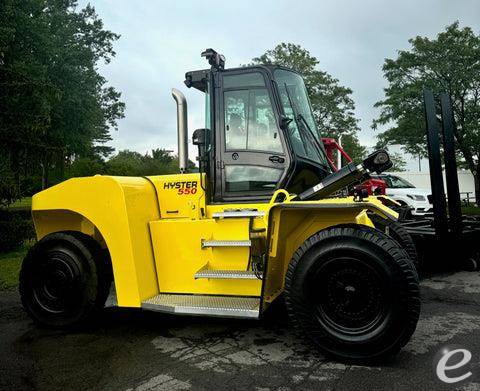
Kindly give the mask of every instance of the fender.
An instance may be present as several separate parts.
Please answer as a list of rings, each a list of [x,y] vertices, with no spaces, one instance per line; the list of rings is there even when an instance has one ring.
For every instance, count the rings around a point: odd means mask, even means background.
[[[317,232],[329,227],[337,225],[339,220],[346,224],[350,223],[375,227],[366,212],[373,212],[384,218],[395,220],[398,218],[398,214],[386,206],[376,197],[370,197],[360,202],[354,201],[353,197],[325,199],[320,201],[292,201],[287,197],[286,202],[274,204],[270,209],[268,217],[267,247],[268,253],[265,276],[269,276],[264,281],[262,289],[265,307],[270,303],[283,291],[285,276],[290,260],[297,249],[304,241]],[[273,199],[277,197],[275,193]]]
[[[148,223],[153,220],[158,220],[160,216],[158,201],[154,187],[147,179],[138,177],[117,177],[97,175],[93,177],[77,178],[68,180],[34,195],[32,199],[32,214],[38,239],[53,232],[66,231],[79,231],[91,236],[110,252],[118,304],[122,306],[139,307],[142,300],[153,296],[159,292]]]

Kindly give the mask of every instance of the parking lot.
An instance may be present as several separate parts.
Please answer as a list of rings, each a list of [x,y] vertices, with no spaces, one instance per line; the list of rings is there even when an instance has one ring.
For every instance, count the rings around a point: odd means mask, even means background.
[[[291,330],[282,305],[275,306],[262,321],[246,321],[190,317],[177,317],[144,311],[109,308],[97,323],[88,329],[67,332],[36,328],[21,309],[17,292],[0,293],[0,389],[79,390],[185,390],[189,389],[208,390],[220,389],[239,390],[285,390],[302,389],[309,390],[384,389],[415,390],[452,389],[471,390],[480,389],[480,280],[478,272],[460,272],[453,274],[444,274],[424,279],[422,283],[422,315],[414,337],[398,356],[380,366],[370,367],[346,365],[326,359]],[[449,376],[473,372],[465,381],[452,384],[442,383],[436,375],[435,368],[443,348],[461,347],[469,350],[473,356],[470,362],[456,371],[450,371]]]

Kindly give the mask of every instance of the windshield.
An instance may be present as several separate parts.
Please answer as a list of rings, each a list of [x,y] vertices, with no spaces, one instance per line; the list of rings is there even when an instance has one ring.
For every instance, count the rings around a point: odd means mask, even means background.
[[[415,186],[406,180],[402,178],[395,176],[388,176],[388,177],[381,178],[384,179],[387,185],[387,187],[394,188],[414,188]]]
[[[288,127],[290,139],[294,150],[297,155],[307,158],[323,165],[328,166],[327,161],[319,140],[319,136],[304,83],[302,77],[296,73],[280,69],[274,70],[274,78],[278,86],[282,105],[286,116],[292,120]],[[301,121],[304,120],[306,126],[302,126]]]

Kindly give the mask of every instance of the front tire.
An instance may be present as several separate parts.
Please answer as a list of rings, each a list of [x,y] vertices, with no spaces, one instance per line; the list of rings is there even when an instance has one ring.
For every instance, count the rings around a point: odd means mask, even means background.
[[[376,214],[372,213],[369,217],[377,229],[383,232],[399,243],[403,249],[407,252],[417,271],[419,271],[419,263],[418,256],[415,243],[413,239],[406,229],[402,225],[396,221],[390,220],[383,218]]]
[[[43,325],[55,327],[65,327],[83,323],[105,304],[105,292],[111,285],[102,263],[99,246],[90,238],[84,235],[72,232],[61,232],[51,234],[43,238],[29,251],[22,264],[19,289],[22,303],[26,311],[35,322]]]
[[[295,253],[286,272],[285,291],[287,310],[295,326],[315,343],[322,352],[339,359],[349,361],[375,361],[395,354],[408,342],[416,327],[420,309],[418,278],[406,253],[396,242],[383,233],[368,227],[357,228],[354,224],[325,229],[307,239]]]

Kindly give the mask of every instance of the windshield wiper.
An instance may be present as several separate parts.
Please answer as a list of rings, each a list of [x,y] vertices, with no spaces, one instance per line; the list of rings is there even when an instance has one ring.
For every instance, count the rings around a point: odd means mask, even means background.
[[[295,121],[298,128],[302,127],[304,132],[308,133],[313,140],[313,144],[318,142],[317,137],[312,130],[309,125],[304,116],[300,113],[299,113],[298,109],[294,103],[289,91],[286,82],[285,85],[285,90],[291,107],[293,112]],[[317,149],[322,156],[324,161],[320,161],[319,163],[326,168],[330,168],[328,164],[326,163],[327,161],[326,155],[323,149],[317,144]]]
[[[318,135],[316,136],[310,127],[304,116],[300,113],[297,114],[298,119],[302,122],[304,129],[306,129],[314,140],[315,139],[317,141],[316,137],[318,137]]]

